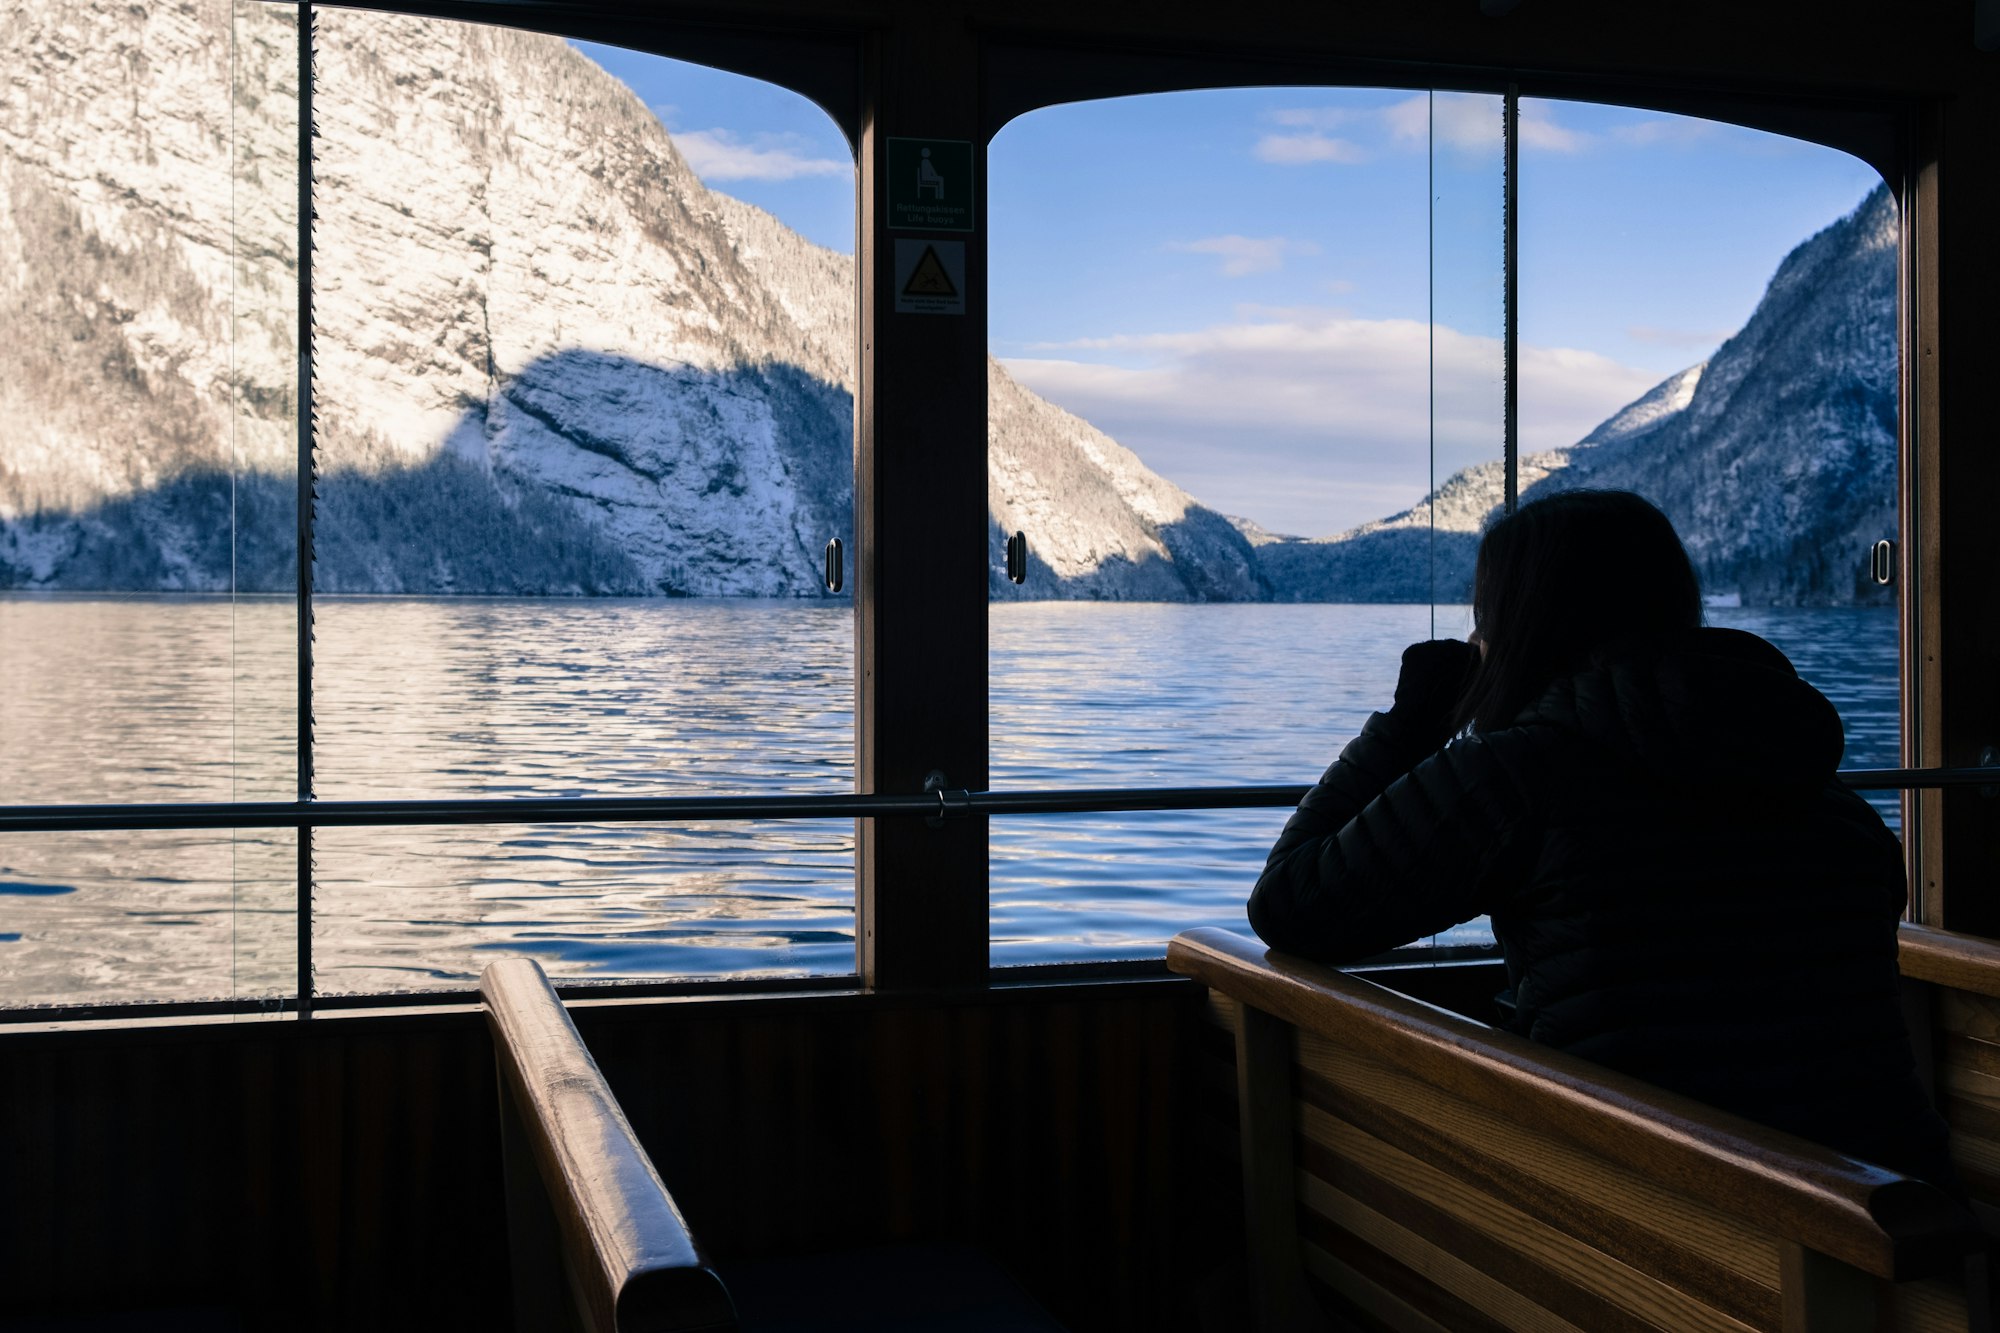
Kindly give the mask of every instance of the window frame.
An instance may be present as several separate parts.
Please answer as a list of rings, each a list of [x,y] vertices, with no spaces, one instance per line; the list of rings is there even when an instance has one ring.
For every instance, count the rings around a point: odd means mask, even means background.
[[[1642,75],[1583,74],[1488,65],[1304,54],[1132,36],[1110,39],[969,25],[958,11],[876,15],[799,9],[747,17],[655,10],[631,16],[540,0],[522,4],[378,1],[350,7],[520,27],[714,66],[791,89],[828,111],[856,151],[857,378],[855,452],[856,796],[918,803],[892,815],[856,806],[855,973],[851,976],[565,985],[564,992],[608,997],[987,985],[997,980],[1157,975],[1158,963],[989,968],[987,815],[926,820],[913,811],[943,793],[984,792],[988,781],[985,524],[986,145],[1016,115],[1066,101],[1249,84],[1450,88],[1508,96],[1600,101],[1735,122],[1843,149],[1880,169],[1902,207],[1900,553],[1903,761],[1908,770],[1945,764],[1940,586],[1940,385],[1936,357],[1912,355],[1939,339],[1939,115],[1935,107],[1886,94],[1851,98]],[[963,138],[973,142],[978,208],[967,242],[967,313],[948,329],[895,317],[887,220],[886,140],[901,136]],[[310,797],[311,567],[301,560],[299,650],[300,803],[279,822],[299,828],[299,978],[280,1010],[308,1019],[316,1009],[423,1006],[467,991],[323,997],[312,990],[311,828],[341,820],[315,818]],[[1950,925],[1942,893],[1944,792],[1905,795],[1906,850],[1917,890],[1912,919]],[[269,1012],[267,1000],[249,999],[0,1009],[0,1022]],[[243,827],[220,822],[253,807],[237,802],[188,827]],[[301,446],[310,453],[309,370],[301,394]],[[574,823],[593,806],[586,798],[541,822]],[[301,246],[301,290],[310,294],[309,248]],[[310,173],[301,169],[302,222],[310,205]],[[310,507],[300,518],[301,550],[310,550]],[[487,822],[535,823],[496,808]],[[301,301],[302,334],[310,331],[311,305]]]

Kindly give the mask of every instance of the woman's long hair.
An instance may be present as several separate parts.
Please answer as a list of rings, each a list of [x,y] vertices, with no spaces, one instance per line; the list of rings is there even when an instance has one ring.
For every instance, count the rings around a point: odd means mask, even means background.
[[[1632,648],[1702,624],[1702,603],[1698,579],[1682,544],[1664,514],[1645,499],[1625,491],[1576,490],[1527,503],[1489,528],[1478,550],[1473,595],[1474,634],[1486,651],[1456,713],[1456,724],[1480,732],[1508,725],[1556,681],[1590,666],[1611,650]]]

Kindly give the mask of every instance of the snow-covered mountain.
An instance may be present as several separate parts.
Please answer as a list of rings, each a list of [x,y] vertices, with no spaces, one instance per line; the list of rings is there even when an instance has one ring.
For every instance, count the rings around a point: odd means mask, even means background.
[[[822,596],[820,551],[828,537],[852,538],[853,260],[806,242],[760,210],[703,187],[656,118],[629,89],[561,40],[499,28],[327,9],[318,21],[314,356],[318,493],[315,585],[326,591]],[[292,11],[206,0],[144,5],[11,5],[0,31],[0,323],[23,334],[0,347],[0,587],[287,589],[293,575],[296,84]],[[1001,524],[1035,527],[1039,594],[1169,598],[1258,596],[1249,548],[1233,530],[1100,434],[1016,386],[995,365],[995,566]]]
[[[1765,605],[1842,605],[1888,598],[1868,577],[1868,549],[1897,531],[1897,206],[1880,187],[1848,215],[1801,244],[1784,260],[1745,327],[1709,359],[1662,382],[1572,446],[1523,457],[1519,477],[1521,499],[1582,487],[1635,490],[1659,504],[1681,533],[1709,594]],[[1498,461],[1455,473],[1414,508],[1328,539],[1260,537],[1259,566],[1281,600],[1416,601],[1467,597],[1479,533],[1504,498],[1504,479]]]
[[[629,89],[561,40],[503,29],[333,8],[319,14],[315,234],[316,586],[328,591],[820,596],[820,548],[851,533],[855,278],[851,258],[807,243],[764,212],[703,187],[656,118]],[[0,13],[0,328],[0,588],[288,589],[294,580],[296,11],[227,1],[23,0]],[[1865,593],[1858,556],[1892,509],[1895,405],[1893,205],[1881,194],[1790,256],[1749,325],[1708,363],[1669,380],[1571,448],[1523,461],[1523,488],[1628,484],[1660,500],[1687,536],[1711,588],[1758,601],[1844,601]],[[1501,494],[1497,465],[1458,474],[1415,508],[1328,540],[1281,538],[1206,508],[1097,429],[1029,392],[990,366],[989,531],[994,596],[1196,600],[1405,600],[1462,593],[1478,531]],[[1031,578],[1018,590],[1001,575],[1004,533],[1030,533]]]

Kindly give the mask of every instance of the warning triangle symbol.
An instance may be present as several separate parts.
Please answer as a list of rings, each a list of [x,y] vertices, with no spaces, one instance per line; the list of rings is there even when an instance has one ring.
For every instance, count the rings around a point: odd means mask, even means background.
[[[957,297],[958,292],[937,255],[934,247],[928,245],[903,289],[903,296]]]

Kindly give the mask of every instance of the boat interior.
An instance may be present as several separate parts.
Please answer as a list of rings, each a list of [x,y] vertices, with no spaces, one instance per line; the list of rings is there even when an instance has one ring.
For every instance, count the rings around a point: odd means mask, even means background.
[[[552,987],[531,961],[503,958],[461,990],[396,996],[315,994],[309,979],[280,1006],[114,1004],[9,1010],[0,1034],[0,1329],[1188,1329],[1991,1329],[1989,1249],[2000,1222],[2000,821],[1980,773],[2000,735],[2000,599],[1992,508],[2000,483],[1981,348],[2000,344],[2000,4],[1987,0],[1690,0],[1670,8],[1543,0],[1118,5],[1041,0],[415,1],[372,6],[604,41],[755,76],[811,97],[849,134],[859,161],[855,532],[856,794],[901,799],[856,818],[854,966],[850,977]],[[986,142],[1034,108],[1134,93],[1260,85],[1445,88],[1616,103],[1729,121],[1841,148],[1880,169],[1900,205],[1900,592],[1903,830],[1914,893],[1901,949],[1908,1018],[1973,1208],[1930,1186],[1534,1047],[1492,1027],[1497,957],[1401,958],[1342,972],[1268,953],[1247,931],[1193,930],[1142,961],[995,969],[990,951],[988,666],[987,300],[983,194],[965,239],[963,316],[925,319],[897,311],[887,161],[894,138]],[[5,811],[13,833],[160,827],[170,813],[44,808]],[[208,828],[261,820],[310,832],[319,818],[306,803],[199,811]],[[465,816],[347,811],[353,824]]]

